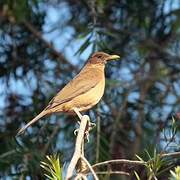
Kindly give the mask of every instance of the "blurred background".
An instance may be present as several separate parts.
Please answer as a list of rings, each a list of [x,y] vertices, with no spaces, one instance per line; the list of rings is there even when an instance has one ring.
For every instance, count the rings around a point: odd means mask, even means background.
[[[159,152],[174,152],[180,149],[178,126],[174,135],[173,123],[180,121],[180,0],[124,0],[120,1],[116,0],[37,0],[0,0],[0,7],[0,179],[6,180],[13,179],[45,179],[39,164],[44,159],[45,155],[59,153],[62,165],[67,166],[73,152],[75,139],[73,132],[77,124],[77,118],[61,114],[43,118],[26,131],[22,136],[15,137],[18,129],[29,121],[41,111],[55,94],[73,77],[77,74],[91,54],[96,51],[103,51],[107,53],[120,55],[122,60],[109,63],[106,68],[106,90],[101,102],[87,113],[97,125],[90,134],[90,141],[86,146],[86,157],[92,163],[118,158],[135,159],[136,154],[146,159],[145,149],[149,154],[153,154],[155,149]],[[169,169],[159,174],[158,179],[166,179],[169,175],[169,170],[174,168],[180,161],[170,161]],[[146,179],[145,169],[135,167],[141,179]],[[116,175],[109,177],[102,176],[101,179],[134,179]],[[115,165],[114,169],[119,171],[123,168],[133,173],[134,168]]]

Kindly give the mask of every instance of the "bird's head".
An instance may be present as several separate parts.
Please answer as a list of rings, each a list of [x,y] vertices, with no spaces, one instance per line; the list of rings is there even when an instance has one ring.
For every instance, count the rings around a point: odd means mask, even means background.
[[[95,53],[90,57],[89,62],[92,64],[106,64],[108,61],[118,59],[121,57],[117,55],[110,55],[106,53],[102,52],[97,52]]]

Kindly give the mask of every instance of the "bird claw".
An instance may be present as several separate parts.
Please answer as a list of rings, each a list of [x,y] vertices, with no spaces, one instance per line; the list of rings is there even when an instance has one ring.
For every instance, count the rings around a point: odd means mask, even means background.
[[[77,129],[75,129],[73,133],[74,133],[74,134],[76,137],[79,130],[79,128]]]
[[[87,131],[89,130],[85,131],[85,138],[87,139],[87,143],[89,143],[89,131]]]
[[[89,121],[89,130],[92,130],[95,126],[96,128],[96,123],[93,123]]]
[[[88,143],[89,141],[89,131],[87,129],[85,132],[85,136],[87,140]],[[74,135],[77,136],[79,129],[80,128],[78,128],[74,130]]]
[[[78,128],[74,130],[74,134],[76,137],[79,130],[79,128]],[[78,121],[78,125],[80,125],[80,123],[82,122]]]
[[[88,143],[89,141],[89,132],[97,125],[94,123],[90,122],[90,121],[89,119],[87,126],[87,130],[85,132],[85,136],[87,140]]]
[[[90,122],[90,120],[88,120],[88,121],[85,133],[85,137],[87,140],[88,143],[89,141],[89,131],[90,131],[97,125],[94,123]],[[74,135],[77,136],[79,129],[80,128],[78,128],[74,130]],[[78,125],[80,125],[80,123],[82,122],[78,121]]]

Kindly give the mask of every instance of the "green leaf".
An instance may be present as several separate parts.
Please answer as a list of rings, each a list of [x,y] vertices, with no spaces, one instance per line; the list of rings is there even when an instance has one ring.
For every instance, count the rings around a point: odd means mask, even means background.
[[[172,180],[179,180],[180,178],[180,166],[175,167],[175,170],[174,171],[170,170],[171,175],[169,179]]]
[[[135,155],[137,158],[138,159],[142,162],[146,162],[140,157],[141,156]]]
[[[46,157],[48,161],[46,162],[41,162],[40,166],[47,172],[44,175],[50,179],[62,180],[62,171],[61,166],[59,160],[59,156],[55,155],[49,155],[51,156],[46,156]]]
[[[137,180],[140,180],[140,178],[136,171],[134,171],[134,175],[135,174]]]
[[[80,54],[82,54],[90,44],[91,36],[89,36],[80,47],[75,54],[75,55]]]

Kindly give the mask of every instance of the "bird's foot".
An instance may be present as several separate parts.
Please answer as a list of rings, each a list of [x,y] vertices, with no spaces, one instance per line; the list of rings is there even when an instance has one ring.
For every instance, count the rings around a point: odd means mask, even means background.
[[[80,128],[78,128],[74,130],[74,135],[77,136],[79,129]],[[80,123],[82,122],[78,121],[78,124],[80,127]]]
[[[74,130],[74,134],[76,137],[79,130],[79,128],[78,128]]]
[[[89,132],[97,125],[94,123],[90,122],[90,120],[88,120],[88,121],[85,132],[85,140],[86,138],[88,143],[89,141]],[[74,135],[76,135],[77,136],[79,129],[80,128],[78,128],[74,130]],[[78,121],[78,125],[80,125],[80,123],[82,122]]]
[[[89,127],[91,131],[94,127],[96,127],[96,123],[90,122],[89,120]]]
[[[88,144],[89,142],[89,131],[85,131],[85,139],[87,139]]]
[[[85,137],[87,140],[88,143],[89,141],[89,132],[97,125],[94,123],[90,122],[90,120],[88,120],[88,122],[85,133]]]

